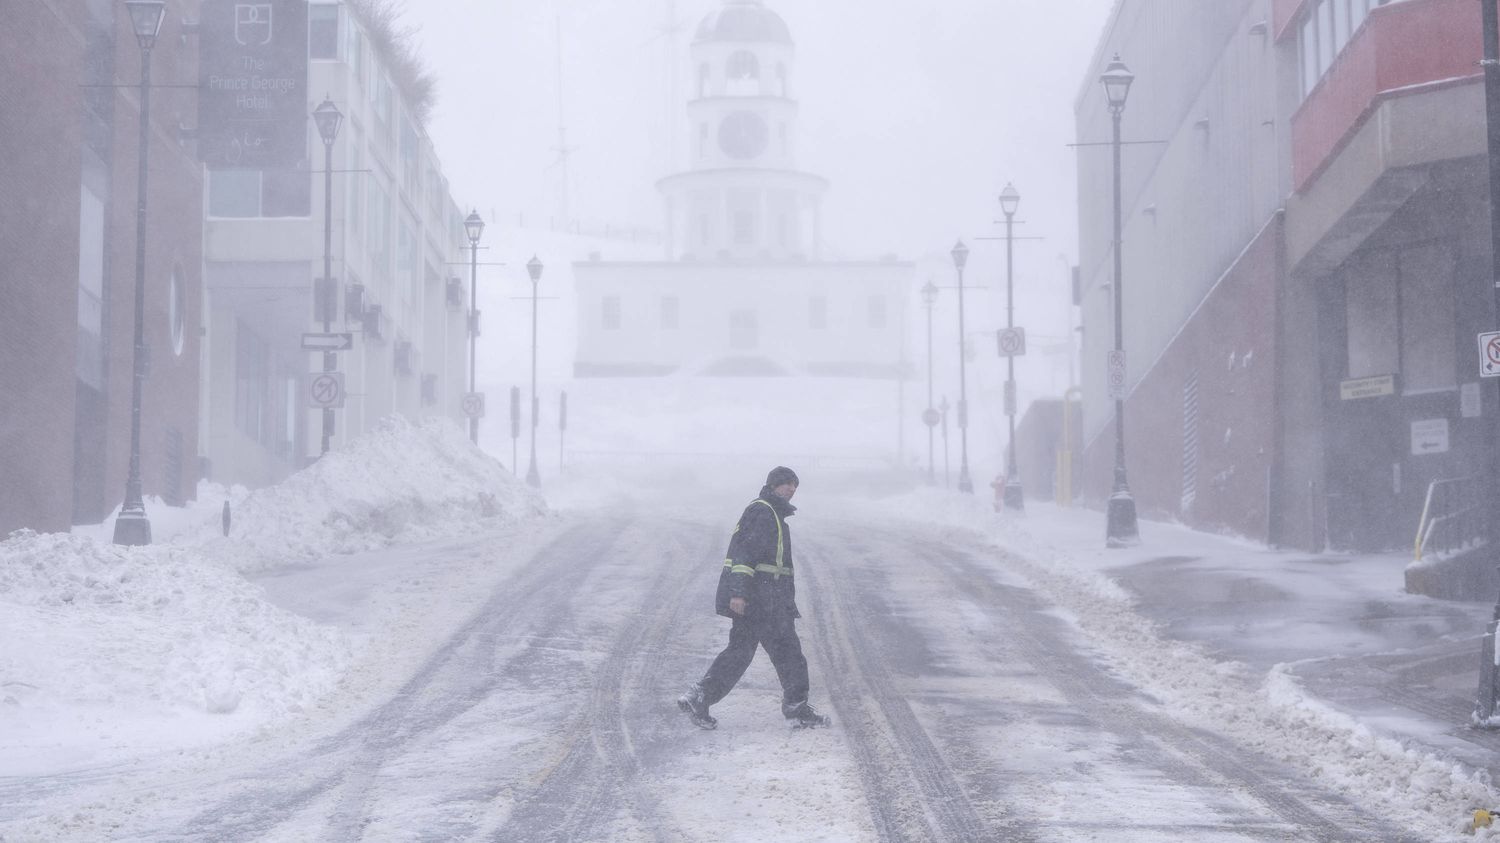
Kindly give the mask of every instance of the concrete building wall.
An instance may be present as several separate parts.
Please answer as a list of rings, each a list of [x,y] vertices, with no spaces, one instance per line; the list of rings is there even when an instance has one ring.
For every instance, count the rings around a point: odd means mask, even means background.
[[[1275,68],[1276,55],[1269,36],[1257,26],[1269,16],[1269,0],[1203,3],[1186,0],[1120,4],[1076,103],[1079,143],[1106,144],[1079,148],[1080,267],[1083,285],[1083,377],[1086,436],[1092,441],[1110,424],[1113,410],[1104,383],[1106,353],[1113,347],[1113,296],[1111,119],[1098,75],[1117,52],[1136,76],[1122,119],[1122,155],[1125,323],[1124,332],[1131,387],[1140,380],[1213,286],[1279,208]]]

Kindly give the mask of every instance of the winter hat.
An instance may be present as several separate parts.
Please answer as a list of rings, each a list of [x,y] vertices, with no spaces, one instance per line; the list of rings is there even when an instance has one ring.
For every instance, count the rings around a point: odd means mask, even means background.
[[[783,466],[779,466],[770,471],[767,477],[766,484],[768,487],[775,488],[781,485],[786,484],[801,485],[797,474],[791,469]]]

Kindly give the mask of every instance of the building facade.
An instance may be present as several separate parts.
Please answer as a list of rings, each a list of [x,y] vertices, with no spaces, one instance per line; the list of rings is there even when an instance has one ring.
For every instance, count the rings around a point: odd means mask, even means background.
[[[420,93],[376,25],[362,17],[359,4],[313,2],[306,6],[307,79],[305,105],[299,117],[302,159],[292,167],[209,167],[204,235],[206,296],[202,442],[209,476],[218,481],[259,485],[272,483],[303,466],[322,451],[322,413],[308,398],[309,375],[322,369],[322,353],[302,350],[302,334],[324,330],[314,286],[324,273],[324,143],[309,115],[326,96],[344,116],[333,147],[331,241],[333,288],[332,332],[354,334],[354,349],[338,353],[338,370],[345,375],[345,405],[335,411],[334,447],[370,429],[387,415],[461,417],[461,397],[467,389],[468,289],[463,219],[420,118]]]
[[[1410,544],[1431,481],[1466,477],[1487,459],[1496,400],[1479,388],[1474,333],[1495,322],[1490,284],[1479,4],[1462,0],[1242,0],[1216,4],[1156,0],[1118,4],[1076,104],[1080,143],[1108,140],[1110,118],[1096,74],[1118,52],[1136,76],[1123,117],[1126,146],[1123,158],[1124,343],[1128,358],[1127,447],[1130,484],[1142,511],[1289,546],[1388,549]],[[1084,320],[1086,484],[1096,498],[1108,493],[1114,452],[1113,403],[1106,398],[1103,360],[1112,343],[1111,161],[1107,150],[1079,155]]]
[[[139,141],[141,54],[124,5],[106,0],[38,0],[0,4],[0,55],[10,81],[0,92],[0,200],[0,436],[0,536],[20,527],[52,532],[103,519],[123,500],[129,463],[135,325],[137,184]],[[201,172],[190,144],[183,142],[178,126],[191,122],[192,92],[176,88],[196,77],[197,45],[182,32],[181,21],[196,17],[197,3],[171,0],[151,57],[153,87],[150,112],[143,325],[149,368],[143,384],[140,449],[143,492],[176,503],[192,498],[196,476],[201,245]]]
[[[785,20],[758,0],[728,0],[699,24],[691,48],[695,87],[687,108],[692,166],[658,181],[666,217],[666,259],[657,263],[583,262],[574,265],[578,293],[579,343],[574,372],[580,376],[661,375],[672,373],[723,375],[805,374],[895,377],[902,358],[902,331],[914,266],[894,259],[860,262],[820,261],[821,203],[827,181],[797,168],[798,104],[794,96],[795,50]]]

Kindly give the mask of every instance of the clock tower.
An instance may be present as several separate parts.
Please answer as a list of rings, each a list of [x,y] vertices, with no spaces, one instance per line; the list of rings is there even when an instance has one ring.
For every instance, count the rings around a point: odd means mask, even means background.
[[[694,261],[779,262],[815,259],[818,255],[821,198],[827,187],[825,179],[796,170],[797,103],[793,96],[794,45],[786,22],[760,0],[728,0],[700,23],[691,46],[693,70],[692,96],[687,105],[690,169],[658,181],[665,203],[669,259]]]

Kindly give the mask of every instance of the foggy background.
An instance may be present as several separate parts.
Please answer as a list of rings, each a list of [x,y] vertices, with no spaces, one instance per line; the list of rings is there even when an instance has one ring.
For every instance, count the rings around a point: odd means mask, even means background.
[[[955,283],[947,252],[959,236],[973,249],[965,284],[990,288],[966,298],[970,336],[1004,323],[1004,243],[976,239],[1004,235],[996,195],[1011,180],[1022,194],[1016,237],[1015,257],[1017,324],[1027,326],[1033,345],[1068,332],[1068,269],[1076,259],[1076,179],[1072,108],[1079,86],[1095,83],[1090,58],[1111,5],[1110,0],[958,0],[937,4],[823,0],[770,4],[789,24],[797,49],[791,95],[800,102],[800,168],[831,180],[823,216],[826,259],[872,259],[887,255],[935,262],[934,281],[945,288]],[[420,53],[438,79],[438,101],[428,127],[460,205],[476,207],[491,225],[480,260],[508,260],[510,268],[480,268],[482,307],[509,336],[499,358],[480,362],[481,377],[512,378],[524,370],[525,304],[508,298],[530,293],[524,271],[513,258],[541,250],[551,282],[563,283],[560,262],[584,257],[545,254],[550,237],[507,243],[519,218],[531,229],[568,216],[589,225],[664,227],[656,179],[684,168],[688,137],[684,111],[693,78],[687,50],[699,21],[720,5],[716,0],[554,0],[550,2],[428,0],[408,4],[402,21],[416,29]],[[564,298],[552,312],[543,307],[544,374],[567,377],[573,352],[571,301]],[[1017,364],[1023,403],[1038,392],[1059,396],[1067,381],[1066,357],[1035,352]],[[605,259],[657,259],[661,248],[605,245]],[[921,267],[913,282],[912,327],[921,330],[916,291],[930,271]],[[558,163],[559,123],[572,150],[565,168]],[[979,359],[993,361],[993,339],[979,347]],[[911,336],[908,345],[919,352],[923,337]],[[555,285],[543,295],[569,294]]]

